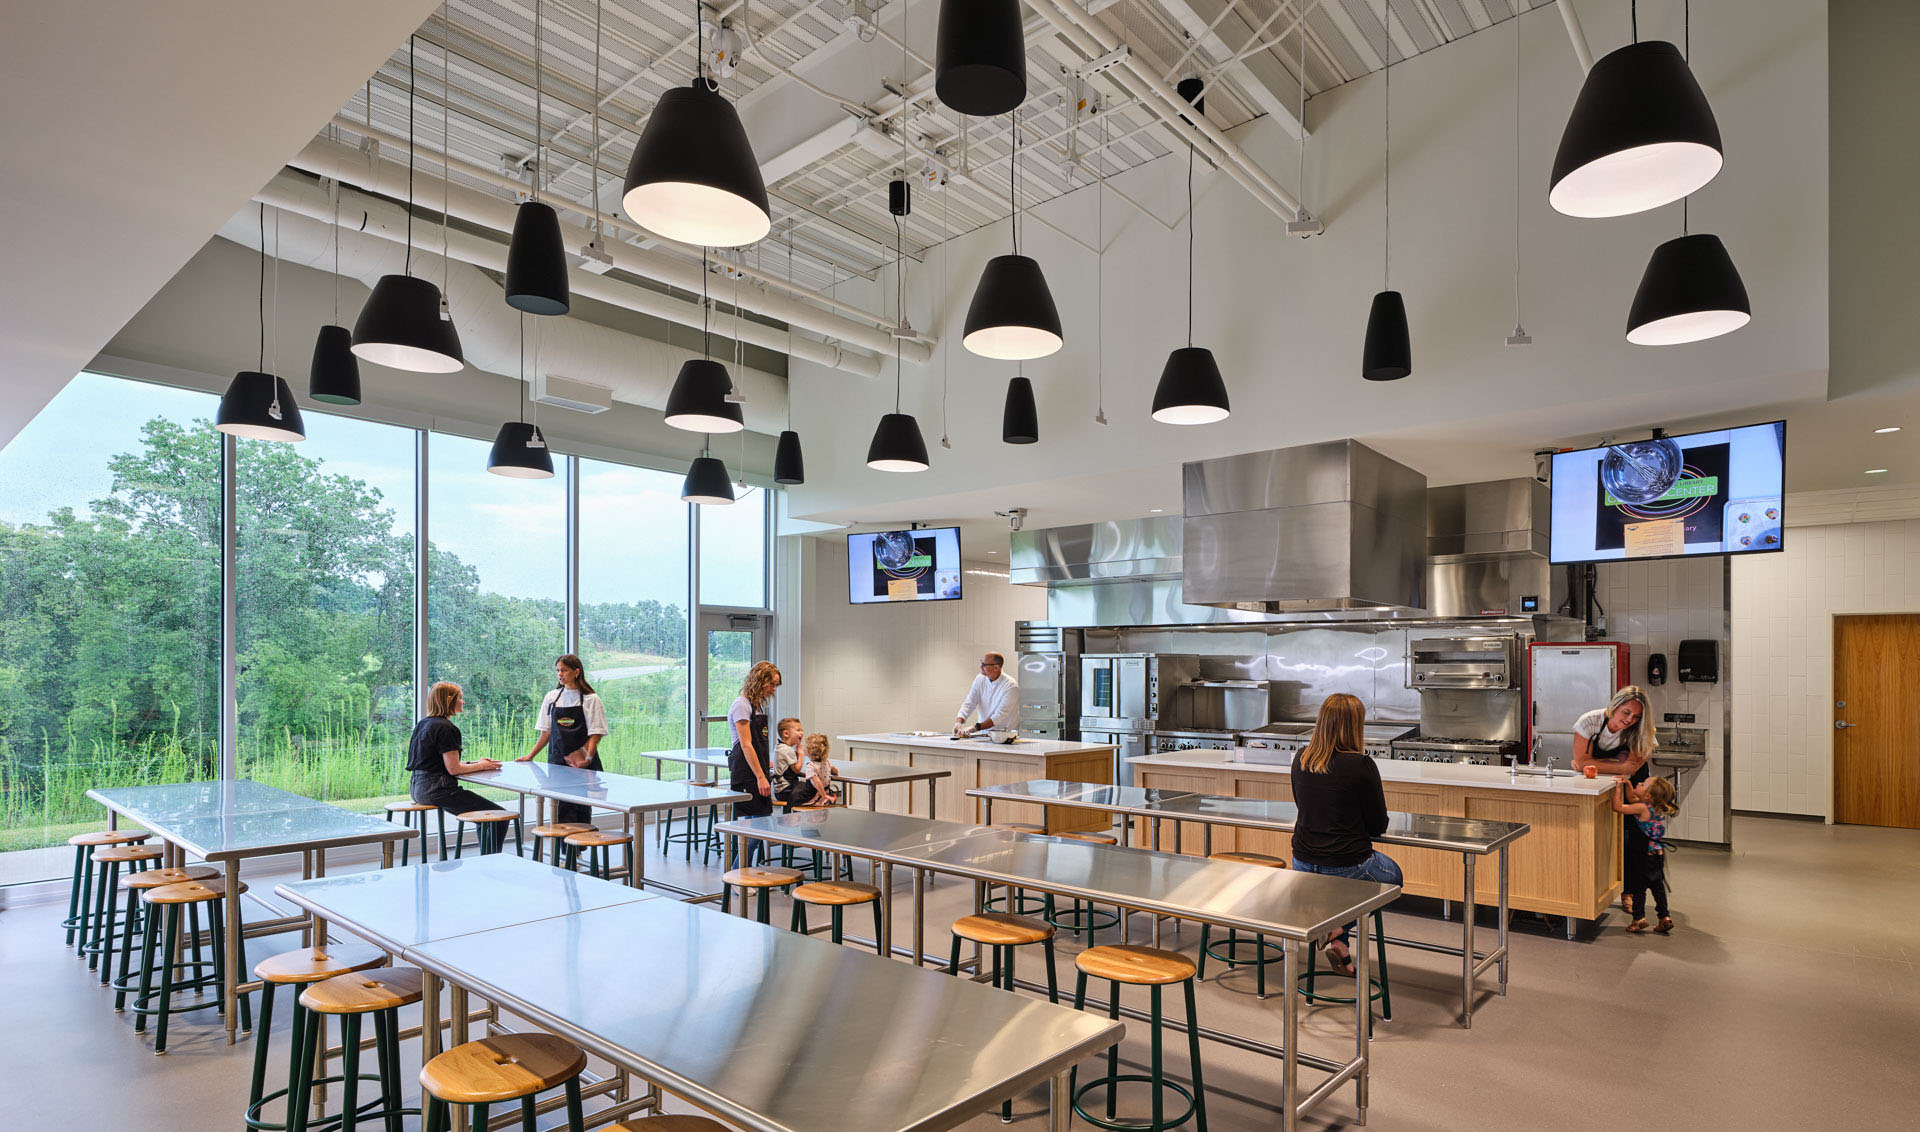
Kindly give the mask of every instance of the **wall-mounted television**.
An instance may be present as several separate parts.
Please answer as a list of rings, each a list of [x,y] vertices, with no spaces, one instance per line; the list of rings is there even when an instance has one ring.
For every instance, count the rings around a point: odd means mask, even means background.
[[[1779,551],[1783,549],[1784,421],[1619,443],[1596,448],[1555,453],[1552,458],[1550,541],[1550,561],[1560,564]]]
[[[850,602],[855,604],[959,600],[962,596],[960,540],[958,527],[946,527],[873,532],[847,535]]]

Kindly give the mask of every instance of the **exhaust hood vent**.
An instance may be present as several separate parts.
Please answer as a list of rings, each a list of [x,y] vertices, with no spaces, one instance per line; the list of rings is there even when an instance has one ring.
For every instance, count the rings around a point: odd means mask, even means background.
[[[1181,520],[1177,515],[1150,518],[1075,525],[1013,532],[1010,537],[1010,582],[1025,585],[1084,585],[1131,580],[1177,579],[1181,573]]]
[[[1182,547],[1185,602],[1264,613],[1357,609],[1417,610],[1424,607],[1427,569],[1427,493],[1425,476],[1350,439],[1184,464]]]
[[[1433,488],[1427,496],[1429,570],[1428,599],[1431,614],[1443,617],[1541,613],[1558,607],[1558,593],[1548,561],[1549,492],[1545,485],[1530,477]]]

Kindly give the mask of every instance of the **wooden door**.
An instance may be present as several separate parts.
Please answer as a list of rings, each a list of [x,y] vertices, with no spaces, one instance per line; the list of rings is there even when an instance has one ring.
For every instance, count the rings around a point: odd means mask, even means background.
[[[1920,828],[1920,676],[1920,614],[1835,616],[1833,695],[1835,820],[1842,823]]]

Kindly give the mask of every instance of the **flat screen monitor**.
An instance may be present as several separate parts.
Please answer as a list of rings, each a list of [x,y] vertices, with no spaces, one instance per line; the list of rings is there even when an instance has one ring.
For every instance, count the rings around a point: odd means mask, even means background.
[[[848,535],[848,546],[850,602],[855,604],[959,600],[962,596],[960,542],[958,527],[884,531]]]
[[[1560,564],[1780,551],[1783,547],[1784,421],[1614,444],[1596,448],[1556,453],[1552,456],[1550,561]]]

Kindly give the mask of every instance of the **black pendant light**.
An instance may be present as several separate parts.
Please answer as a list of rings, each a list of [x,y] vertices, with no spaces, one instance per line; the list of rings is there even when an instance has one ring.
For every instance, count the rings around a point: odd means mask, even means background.
[[[804,460],[799,435],[789,428],[781,432],[777,443],[774,465],[774,481],[783,485],[799,485],[805,482]]]
[[[693,461],[683,482],[681,497],[683,501],[701,505],[729,505],[735,502],[733,486],[724,463],[710,454],[710,448],[703,448],[703,453]]]
[[[377,281],[352,330],[352,352],[360,359],[402,370],[433,373],[452,373],[462,369],[465,361],[458,336],[451,319],[442,317],[442,293],[432,282],[410,276],[413,199],[415,77],[414,60],[416,36],[409,39],[408,154],[408,183],[406,257],[403,273],[386,275]]]
[[[904,308],[904,268],[902,219],[910,210],[910,198],[901,181],[901,192],[890,187],[889,203],[896,229],[896,313],[901,325],[895,332],[896,360],[896,404],[894,412],[882,415],[871,440],[866,461],[868,467],[882,471],[906,473],[924,471],[930,467],[927,448],[916,419],[901,411],[902,362],[900,344],[908,328]]]
[[[543,172],[543,3],[536,0],[535,37],[535,88],[534,159],[529,200],[518,206],[508,253],[505,277],[505,297],[508,305],[526,313],[546,316],[565,315],[570,309],[567,257],[556,211],[538,199]]]
[[[1383,289],[1373,297],[1365,333],[1361,370],[1363,378],[1369,381],[1390,381],[1405,378],[1412,373],[1410,338],[1404,301],[1401,293],[1390,288],[1391,244],[1391,81],[1392,52],[1390,5],[1384,4],[1383,22],[1387,43],[1383,73],[1385,112],[1383,175]]]
[[[935,93],[942,103],[957,112],[988,118],[1013,111],[1023,102],[1027,86],[1023,15],[1020,0],[943,0],[939,14],[935,67]]]
[[[305,439],[303,420],[288,383],[282,378],[267,372],[265,363],[266,303],[266,262],[265,207],[262,203],[259,222],[260,252],[258,314],[259,330],[259,358],[257,371],[239,371],[220,399],[215,418],[215,430],[241,438],[294,443]]]
[[[1029,378],[1021,375],[1010,380],[1003,407],[1002,440],[1008,444],[1037,444],[1039,435],[1036,404],[1032,384]]]
[[[684,361],[668,396],[665,408],[665,422],[675,428],[706,433],[730,433],[744,429],[743,413],[739,403],[727,399],[734,386],[724,364],[710,358],[710,310],[706,291],[707,263],[703,249],[702,271],[703,358]]]
[[[1637,42],[1637,5],[1634,9],[1634,42],[1603,57],[1588,72],[1562,136],[1552,169],[1549,203],[1559,212],[1577,217],[1610,217],[1642,212],[1683,198],[1715,178],[1723,163],[1722,143],[1713,112],[1681,50],[1667,41]]]
[[[665,238],[703,247],[736,247],[763,239],[771,227],[770,208],[760,168],[735,107],[717,92],[717,84],[705,75],[703,14],[696,5],[696,73],[691,86],[667,90],[657,102],[637,143],[624,180],[623,208],[641,226]]]
[[[1062,323],[1039,263],[1019,253],[1017,190],[1018,126],[1016,113],[1010,121],[1012,142],[1010,161],[1010,227],[1012,254],[996,256],[987,263],[973,296],[964,322],[963,345],[976,355],[1001,360],[1029,360],[1050,355],[1063,346]]]
[[[538,479],[551,478],[555,474],[550,451],[537,426],[525,420],[526,392],[525,354],[526,350],[525,315],[524,311],[520,316],[520,373],[519,377],[520,419],[503,423],[490,450],[487,469],[491,473],[509,478]]]
[[[1194,147],[1190,136],[1187,182],[1189,240],[1187,260],[1187,346],[1171,350],[1154,393],[1151,415],[1156,422],[1179,425],[1197,425],[1217,422],[1230,416],[1230,404],[1223,376],[1210,349],[1193,346],[1193,294],[1194,200],[1193,193]],[[1180,81],[1177,91],[1199,114],[1204,112],[1201,80],[1191,78]]]
[[[339,405],[357,405],[361,403],[361,385],[357,359],[351,351],[351,333],[345,326],[327,325],[319,329],[310,366],[309,395],[312,400]]]
[[[1633,299],[1627,329],[1628,341],[1642,345],[1664,345],[1700,341],[1737,330],[1751,321],[1751,307],[1745,286],[1720,237],[1709,234],[1688,234],[1665,242],[1654,250]]]

